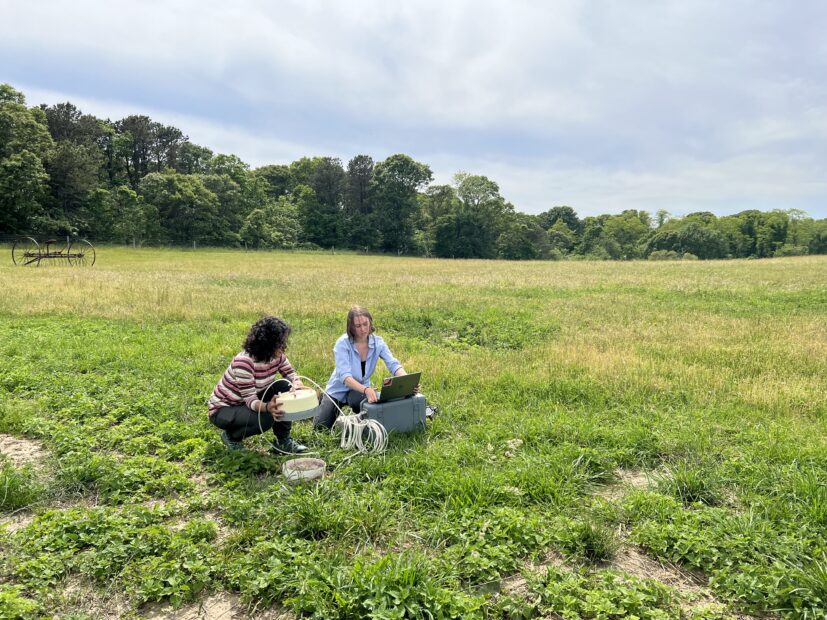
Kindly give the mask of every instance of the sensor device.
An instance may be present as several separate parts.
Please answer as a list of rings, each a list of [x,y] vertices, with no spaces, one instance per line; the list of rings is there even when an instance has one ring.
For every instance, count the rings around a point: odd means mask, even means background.
[[[283,421],[292,421],[301,420],[314,417],[319,404],[317,395],[315,390],[307,388],[301,388],[294,391],[285,392],[280,394],[276,397],[277,402],[282,406],[284,413],[281,419]]]

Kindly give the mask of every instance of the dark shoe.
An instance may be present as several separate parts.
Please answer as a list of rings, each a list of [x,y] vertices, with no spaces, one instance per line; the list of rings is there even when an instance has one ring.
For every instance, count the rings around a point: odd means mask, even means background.
[[[308,448],[304,445],[297,442],[291,437],[284,438],[286,439],[276,441],[273,448],[271,448],[271,452],[278,454],[299,454],[307,452]]]
[[[220,434],[221,442],[226,446],[228,450],[235,451],[241,451],[245,450],[243,442],[239,441],[232,441],[224,429]]]

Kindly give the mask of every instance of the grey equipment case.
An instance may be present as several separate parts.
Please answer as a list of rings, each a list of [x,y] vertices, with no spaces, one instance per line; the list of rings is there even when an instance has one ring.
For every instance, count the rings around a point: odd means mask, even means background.
[[[419,393],[413,396],[383,403],[368,403],[365,399],[361,404],[361,410],[363,418],[375,420],[382,424],[389,433],[392,431],[404,433],[424,430],[426,417],[426,398]]]

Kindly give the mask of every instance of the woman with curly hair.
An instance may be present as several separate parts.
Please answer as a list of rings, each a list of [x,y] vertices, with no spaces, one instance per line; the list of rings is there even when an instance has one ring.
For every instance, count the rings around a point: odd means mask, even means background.
[[[284,413],[274,396],[294,388],[303,387],[301,380],[285,354],[291,329],[282,319],[271,316],[265,316],[252,325],[243,346],[243,351],[235,356],[216,386],[208,404],[208,413],[211,422],[221,430],[221,440],[229,450],[244,450],[243,439],[263,432],[272,428],[276,438],[275,447],[278,452],[291,454],[304,452],[308,449],[290,436],[292,422],[280,421]],[[283,377],[276,381],[277,374]]]

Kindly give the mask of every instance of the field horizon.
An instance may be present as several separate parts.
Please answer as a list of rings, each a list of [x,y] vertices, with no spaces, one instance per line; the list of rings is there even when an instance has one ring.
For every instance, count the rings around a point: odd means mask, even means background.
[[[0,261],[0,485],[0,617],[210,617],[241,612],[260,617],[409,618],[663,618],[824,617],[827,606],[827,256],[725,261],[630,262],[450,260],[347,254],[102,247],[94,267],[14,267],[8,255]],[[299,371],[323,385],[333,367],[332,348],[354,303],[370,308],[379,332],[408,370],[423,371],[423,392],[441,411],[423,434],[392,436],[386,455],[354,456],[338,447],[337,438],[296,423],[294,434],[329,464],[325,479],[314,485],[288,486],[263,438],[249,438],[245,454],[227,453],[206,417],[206,399],[254,320],[267,313],[283,317],[293,328],[288,355]]]

